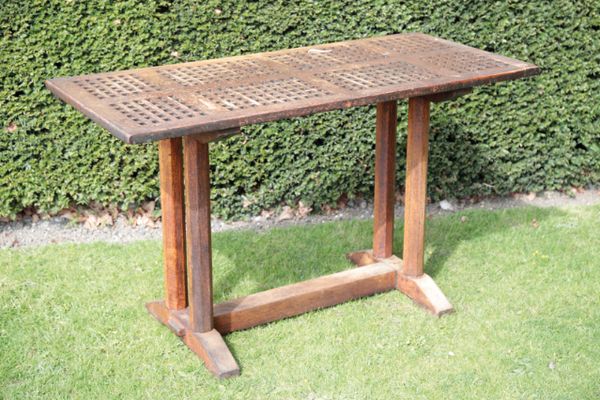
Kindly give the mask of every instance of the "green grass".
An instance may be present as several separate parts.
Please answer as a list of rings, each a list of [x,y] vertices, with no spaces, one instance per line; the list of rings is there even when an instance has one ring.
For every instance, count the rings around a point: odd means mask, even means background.
[[[523,208],[491,212],[470,211],[428,221],[426,268],[456,308],[456,313],[437,319],[425,313],[399,292],[390,292],[230,335],[225,337],[243,371],[239,378],[216,381],[182,343],[146,313],[143,302],[162,297],[161,243],[143,242],[127,245],[56,245],[35,249],[0,251],[0,398],[99,399],[184,399],[596,399],[600,398],[600,206],[582,208],[556,209]],[[272,230],[265,232],[228,232],[214,235],[215,294],[217,301],[348,268],[343,253],[369,247],[371,231],[370,221],[353,221]],[[401,249],[401,226],[397,226],[396,249]]]

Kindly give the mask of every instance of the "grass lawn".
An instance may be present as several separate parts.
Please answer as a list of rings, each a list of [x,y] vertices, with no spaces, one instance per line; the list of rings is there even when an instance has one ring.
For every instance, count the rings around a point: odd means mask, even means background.
[[[0,251],[0,398],[99,399],[473,399],[600,399],[600,206],[564,209],[518,209],[464,212],[428,220],[426,269],[456,308],[454,314],[437,319],[425,313],[399,292],[390,292],[225,336],[243,372],[240,377],[218,382],[203,367],[200,360],[168,330],[146,314],[144,302],[162,297],[161,244],[154,241],[123,245],[53,245],[42,248]],[[217,301],[349,268],[344,253],[370,247],[371,221],[352,221],[256,232],[229,232],[214,234],[214,282]],[[397,224],[395,248],[402,249],[402,225]]]

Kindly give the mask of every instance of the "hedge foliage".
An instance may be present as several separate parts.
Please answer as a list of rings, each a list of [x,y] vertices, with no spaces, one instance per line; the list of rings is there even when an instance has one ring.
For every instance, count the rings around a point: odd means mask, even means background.
[[[544,70],[540,77],[479,88],[465,98],[447,104],[435,105],[432,112],[429,192],[433,199],[563,188],[600,182],[600,1],[587,1],[379,0],[313,1],[185,0],[128,0],[115,2],[100,0],[3,0],[0,11],[0,215],[13,215],[29,205],[52,211],[74,203],[100,202],[126,204],[159,196],[156,146],[126,146],[55,98],[44,88],[43,81],[48,78],[227,56],[408,31],[420,31],[534,63]],[[300,200],[314,206],[333,203],[344,193],[353,196],[373,191],[374,108],[366,107],[244,128],[243,135],[214,145],[211,150],[214,211],[221,216],[234,216]],[[403,186],[406,110],[404,102],[399,110],[398,183]]]

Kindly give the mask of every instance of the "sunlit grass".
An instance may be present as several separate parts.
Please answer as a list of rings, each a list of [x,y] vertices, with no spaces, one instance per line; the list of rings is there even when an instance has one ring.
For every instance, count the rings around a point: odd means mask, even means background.
[[[137,399],[443,399],[600,399],[600,206],[568,209],[524,209],[464,212],[428,220],[426,268],[456,308],[456,314],[437,319],[420,310],[399,292],[386,293],[225,336],[243,371],[240,377],[224,381],[215,380],[202,366],[200,360],[166,329],[145,313],[144,302],[162,297],[161,243],[143,242],[126,245],[54,245],[36,249],[0,250],[0,398]],[[371,226],[367,220],[278,229],[262,232],[229,232],[214,234],[215,301],[222,300],[349,268],[344,253],[370,247]],[[402,225],[397,225],[395,249],[402,249]]]

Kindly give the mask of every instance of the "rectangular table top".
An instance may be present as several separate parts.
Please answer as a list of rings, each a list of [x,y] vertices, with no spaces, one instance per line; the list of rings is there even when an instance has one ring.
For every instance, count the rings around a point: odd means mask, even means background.
[[[212,60],[48,80],[45,85],[56,95],[127,143],[140,143],[172,137],[218,131],[255,123],[271,121],[320,112],[460,89],[488,83],[539,74],[539,68],[534,65],[420,33],[408,33]]]

